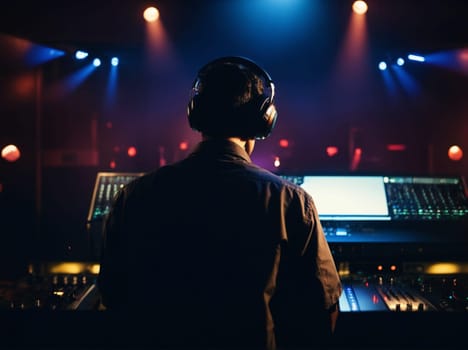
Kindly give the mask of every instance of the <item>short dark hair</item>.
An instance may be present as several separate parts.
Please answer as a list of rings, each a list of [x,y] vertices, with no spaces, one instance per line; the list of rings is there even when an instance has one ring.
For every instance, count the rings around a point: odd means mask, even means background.
[[[242,66],[228,62],[209,67],[203,74],[200,85],[198,88],[198,93],[202,99],[210,105],[215,113],[220,110],[225,112],[230,110],[235,111],[259,96],[263,94],[264,89],[263,82],[260,78],[248,69]]]

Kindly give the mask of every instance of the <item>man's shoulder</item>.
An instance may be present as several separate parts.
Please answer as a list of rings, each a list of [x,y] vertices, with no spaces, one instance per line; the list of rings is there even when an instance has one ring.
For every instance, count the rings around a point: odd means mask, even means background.
[[[134,179],[130,182],[125,185],[125,191],[129,194],[141,191],[148,189],[153,186],[159,181],[163,178],[170,177],[170,166],[165,166],[160,168],[143,173],[142,175]]]
[[[302,194],[306,194],[303,188],[296,184],[288,180],[287,178],[273,172],[264,168],[257,167],[257,176],[259,180],[272,184],[272,185],[280,188],[284,188],[288,190],[293,192],[297,192]]]
[[[141,186],[150,185],[163,179],[170,178],[176,174],[176,165],[166,165],[159,168],[146,172],[142,176],[138,178],[133,181],[134,186]]]

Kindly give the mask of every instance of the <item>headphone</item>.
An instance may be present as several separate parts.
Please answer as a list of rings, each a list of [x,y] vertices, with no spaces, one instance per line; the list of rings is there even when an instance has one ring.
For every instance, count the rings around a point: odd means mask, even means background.
[[[273,102],[275,91],[275,86],[269,74],[253,61],[244,57],[236,56],[228,56],[216,59],[208,63],[199,70],[196,78],[192,86],[190,100],[188,104],[188,119],[190,127],[194,130],[217,136],[233,136],[259,139],[263,139],[269,136],[275,126],[277,118],[277,111]],[[241,72],[248,75],[251,80],[257,78],[263,81],[263,90],[262,94],[252,97],[248,102],[237,107],[233,107],[228,111],[216,111],[214,105],[216,101],[208,101],[204,98],[203,91],[206,84],[206,78],[214,69],[223,66],[234,66]]]

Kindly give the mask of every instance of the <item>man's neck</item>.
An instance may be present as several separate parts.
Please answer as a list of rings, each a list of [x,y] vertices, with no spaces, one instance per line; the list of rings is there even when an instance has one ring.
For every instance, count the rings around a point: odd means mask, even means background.
[[[250,156],[253,151],[254,145],[254,140],[246,140],[239,137],[225,137],[224,140],[230,141],[235,143],[241,147],[243,149],[244,149]],[[202,139],[203,141],[213,139],[215,138],[206,135],[202,135]]]

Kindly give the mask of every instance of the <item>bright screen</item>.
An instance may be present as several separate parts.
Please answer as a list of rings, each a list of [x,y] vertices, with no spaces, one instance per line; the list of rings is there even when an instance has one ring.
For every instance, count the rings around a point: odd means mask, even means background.
[[[301,185],[313,198],[317,208],[321,220],[390,220],[383,177],[379,176],[305,176]]]

